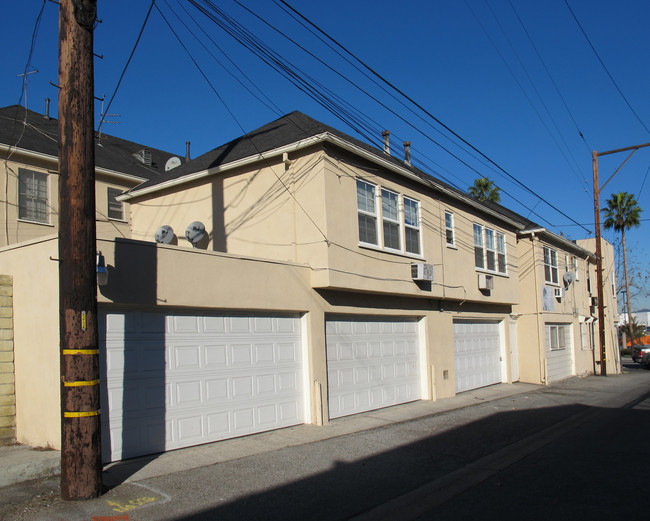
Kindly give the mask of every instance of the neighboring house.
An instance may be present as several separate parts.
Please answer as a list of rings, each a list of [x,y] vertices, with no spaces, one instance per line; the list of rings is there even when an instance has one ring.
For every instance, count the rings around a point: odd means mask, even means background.
[[[0,189],[0,247],[20,243],[58,232],[58,120],[15,106],[0,108],[0,177],[2,181]],[[105,134],[96,137],[95,160],[95,175],[97,230],[97,237],[129,237],[130,233],[128,204],[117,201],[116,197],[123,192],[146,181],[163,178],[165,166],[174,155]]]
[[[520,265],[521,303],[513,307],[520,317],[518,321],[519,345],[520,358],[527,362],[521,365],[521,380],[533,383],[550,383],[573,375],[600,374],[600,345],[598,341],[598,325],[595,240],[571,241],[532,224],[518,233],[518,254]],[[605,291],[607,371],[613,374],[620,372],[616,336],[617,313],[615,296],[611,293],[613,274],[613,249],[610,244],[603,241]]]
[[[109,271],[109,282],[98,289],[102,353],[102,410],[104,459],[115,460],[304,423],[323,424],[335,418],[421,399],[440,399],[483,386],[519,380],[540,359],[538,334],[528,338],[518,332],[521,318],[515,307],[527,305],[528,295],[522,295],[521,233],[531,222],[497,205],[479,203],[464,193],[429,176],[396,157],[368,145],[296,111],[156,178],[143,182],[115,199],[130,208],[131,238],[98,238],[98,249],[104,253]],[[11,266],[9,275],[45,267],[56,250],[54,240],[27,246],[24,252],[0,250],[0,260]],[[26,444],[38,439],[41,423],[58,423],[58,412],[42,410],[39,419],[25,417],[18,436]],[[53,369],[32,359],[30,367],[16,367],[16,380],[33,381],[33,374]],[[59,286],[51,269],[38,288],[43,294],[56,296]],[[26,301],[16,311],[17,329],[30,327]],[[574,244],[548,232],[548,240]],[[33,263],[19,264],[28,250]],[[59,388],[47,385],[40,390],[55,394]],[[576,254],[592,255],[573,244]],[[57,447],[59,437],[46,440]]]
[[[50,415],[59,410],[58,381],[58,266],[56,259],[60,258],[56,239],[58,231],[58,120],[16,106],[0,108],[0,278],[3,282],[0,292],[0,378],[0,414],[15,405],[8,416],[0,415],[0,440],[12,440],[8,432],[18,427],[18,438],[39,445],[56,445],[60,430],[57,419],[41,427],[42,435],[20,436],[22,426],[38,420],[44,410]],[[101,238],[130,237],[129,205],[116,200],[117,195],[145,181],[162,177],[166,165],[180,164],[171,154],[103,134],[97,137],[95,153],[97,236]],[[48,366],[36,375],[37,385],[30,379],[21,379],[22,368],[27,374],[35,364]],[[44,246],[48,247],[47,257],[38,257],[35,252]],[[41,393],[41,380],[46,386],[47,392]]]

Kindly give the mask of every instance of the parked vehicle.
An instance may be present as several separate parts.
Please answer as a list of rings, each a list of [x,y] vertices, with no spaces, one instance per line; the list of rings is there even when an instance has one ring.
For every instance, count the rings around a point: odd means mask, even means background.
[[[632,348],[632,357],[633,361],[638,363],[642,363],[643,358],[646,353],[650,353],[650,345],[634,345]]]
[[[650,370],[650,352],[646,352],[643,356],[642,361],[641,359],[642,366],[643,364],[645,368]]]

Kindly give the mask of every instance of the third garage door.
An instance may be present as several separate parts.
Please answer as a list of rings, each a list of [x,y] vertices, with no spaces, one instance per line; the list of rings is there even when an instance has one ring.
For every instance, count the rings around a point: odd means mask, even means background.
[[[416,400],[421,399],[420,376],[420,357],[418,333],[418,324],[415,319],[340,317],[326,320],[328,381],[329,417],[335,418]]]
[[[454,321],[454,347],[456,382],[456,392],[461,392],[502,382],[502,365],[501,344],[500,323],[496,321]]]

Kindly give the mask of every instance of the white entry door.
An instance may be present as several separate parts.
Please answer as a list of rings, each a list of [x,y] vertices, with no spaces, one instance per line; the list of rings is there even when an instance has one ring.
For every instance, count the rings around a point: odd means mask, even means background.
[[[461,392],[502,382],[502,360],[500,323],[495,321],[468,321],[454,321],[454,347],[456,382],[456,392]]]
[[[101,375],[103,384],[102,401],[102,440],[104,461],[114,461],[303,423],[305,418],[303,371],[299,317],[293,316],[226,315],[170,313],[134,311],[101,311],[100,316]]]
[[[422,397],[420,386],[419,338],[417,321],[408,319],[356,317],[338,317],[326,321],[329,418],[335,418],[416,400]]]

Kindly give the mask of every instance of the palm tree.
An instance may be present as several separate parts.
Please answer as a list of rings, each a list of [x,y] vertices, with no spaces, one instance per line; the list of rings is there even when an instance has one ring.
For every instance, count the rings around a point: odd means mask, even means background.
[[[488,177],[475,178],[474,185],[469,187],[469,194],[480,202],[489,201],[496,203],[500,203],[500,189]]]
[[[600,211],[604,211],[605,219],[604,225],[605,229],[613,229],[621,233],[624,270],[628,317],[628,322],[632,320],[632,310],[629,283],[628,269],[625,236],[625,231],[629,229],[640,225],[640,214],[642,210],[638,205],[633,195],[623,192],[616,194],[612,194],[610,199],[606,200],[607,206]],[[631,340],[633,345],[635,337],[632,336]],[[630,333],[634,334],[633,329]]]

